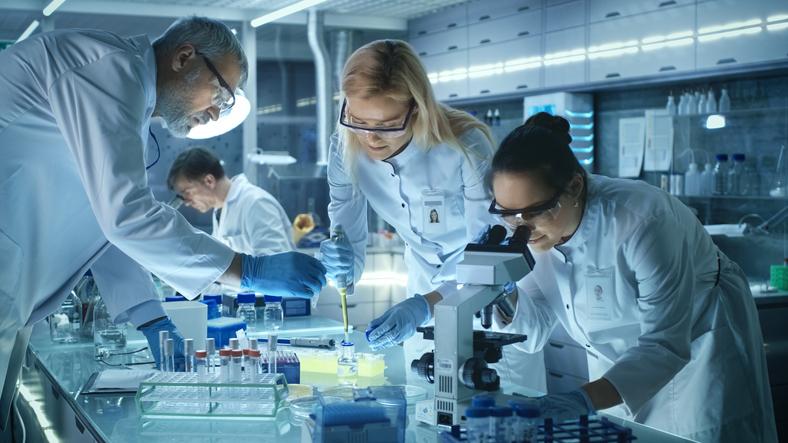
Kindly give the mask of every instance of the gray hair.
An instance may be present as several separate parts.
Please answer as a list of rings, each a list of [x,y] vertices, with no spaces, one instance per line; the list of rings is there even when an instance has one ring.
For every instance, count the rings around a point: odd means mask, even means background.
[[[228,26],[219,21],[205,17],[193,16],[179,19],[169,26],[167,30],[152,43],[156,52],[171,52],[181,45],[186,44],[191,44],[205,56],[212,61],[218,60],[228,54],[232,55],[239,61],[241,72],[239,87],[245,83],[248,72],[248,64],[246,56],[237,37],[232,32]]]

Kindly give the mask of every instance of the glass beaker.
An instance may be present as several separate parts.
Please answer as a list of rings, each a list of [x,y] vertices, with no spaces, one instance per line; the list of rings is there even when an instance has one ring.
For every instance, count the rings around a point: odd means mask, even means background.
[[[82,316],[82,304],[73,290],[66,298],[59,308],[48,317],[50,332],[51,341],[58,343],[73,343],[78,341],[80,332]]]
[[[93,328],[94,343],[96,352],[95,355],[97,359],[101,359],[113,353],[125,349],[126,345],[126,323],[115,324],[107,310],[106,304],[100,299],[94,307]]]
[[[347,377],[356,376],[358,369],[358,361],[355,352],[355,348],[353,342],[347,342],[343,340],[341,343],[339,351],[339,356],[337,362],[337,373],[338,377]]]

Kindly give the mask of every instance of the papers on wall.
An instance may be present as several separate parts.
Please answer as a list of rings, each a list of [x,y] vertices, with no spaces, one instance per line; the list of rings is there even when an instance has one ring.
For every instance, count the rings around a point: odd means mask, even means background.
[[[673,132],[674,132],[672,116],[664,109],[645,110],[646,129],[644,171],[666,171],[670,170],[672,160],[673,146]]]
[[[634,117],[632,118],[623,118],[619,120],[619,177],[639,177],[644,158],[645,136],[645,117]]]

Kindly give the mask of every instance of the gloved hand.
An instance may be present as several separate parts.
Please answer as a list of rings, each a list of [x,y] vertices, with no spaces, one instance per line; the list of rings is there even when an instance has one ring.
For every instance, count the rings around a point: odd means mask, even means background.
[[[324,240],[320,246],[320,260],[327,270],[327,276],[336,282],[338,276],[345,275],[352,275],[354,268],[354,254],[352,246],[346,235],[342,235],[337,238]],[[338,225],[335,229],[341,230],[341,226]]]
[[[303,253],[293,252],[285,252],[277,254],[256,257],[242,254],[242,265],[241,286],[245,289],[263,293],[267,295],[310,298],[319,293],[326,283],[324,266],[316,259]]]
[[[396,345],[414,334],[417,328],[430,319],[430,305],[422,295],[417,294],[413,297],[405,300],[392,307],[381,316],[371,321],[366,331],[366,336],[371,348],[375,351]]]
[[[185,364],[183,342],[183,338],[172,321],[167,317],[162,317],[156,321],[142,326],[138,328],[145,336],[150,350],[156,363],[156,367],[161,369],[161,364],[160,359],[161,351],[159,343],[159,331],[169,331],[169,338],[174,339],[175,371],[183,371]]]
[[[541,418],[551,418],[557,422],[576,419],[581,415],[591,415],[596,412],[591,399],[583,388],[579,388],[575,390],[567,393],[551,394],[537,399],[539,409]]]

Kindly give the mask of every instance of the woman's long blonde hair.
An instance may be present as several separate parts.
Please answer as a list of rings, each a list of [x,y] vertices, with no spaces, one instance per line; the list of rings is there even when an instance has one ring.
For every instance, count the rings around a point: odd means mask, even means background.
[[[342,99],[348,96],[361,97],[383,96],[402,103],[408,103],[412,100],[418,112],[414,112],[411,124],[413,131],[413,140],[420,146],[429,147],[445,143],[458,149],[467,156],[469,151],[458,138],[471,129],[479,129],[489,141],[490,146],[494,146],[493,138],[488,127],[467,113],[442,104],[436,100],[424,67],[412,47],[406,42],[399,40],[378,40],[367,44],[354,52],[347,61],[344,68],[341,83]],[[362,149],[357,137],[348,129],[338,124],[338,132],[344,151],[344,159],[350,170],[354,171],[356,157]]]

